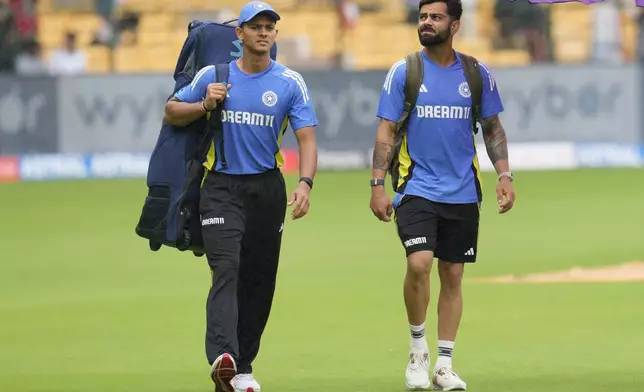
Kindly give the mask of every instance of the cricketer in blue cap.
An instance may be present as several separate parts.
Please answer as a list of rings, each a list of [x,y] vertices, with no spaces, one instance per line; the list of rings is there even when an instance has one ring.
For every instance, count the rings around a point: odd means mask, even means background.
[[[276,21],[280,21],[280,16],[270,5],[264,2],[260,1],[251,1],[244,6],[240,12],[238,19],[238,25],[240,26],[256,17],[258,14],[263,13]]]
[[[281,17],[267,3],[254,0],[244,6],[240,13],[235,31],[243,46],[241,57],[231,62],[226,85],[217,82],[217,66],[205,66],[197,72],[191,83],[180,90],[167,102],[164,119],[169,124],[183,127],[219,107],[223,131],[218,141],[212,140],[204,164],[206,171],[200,192],[200,214],[207,259],[212,272],[212,282],[206,305],[206,355],[211,368],[210,373],[216,392],[260,391],[260,384],[253,376],[253,363],[259,351],[261,339],[269,318],[275,289],[286,210],[290,205],[292,219],[299,219],[307,215],[310,205],[309,198],[317,168],[317,150],[314,130],[318,123],[311,95],[301,74],[270,58],[270,53],[278,34],[276,23]],[[285,163],[280,148],[283,139],[295,135],[299,148],[299,181],[288,198],[280,168]],[[226,156],[227,165],[222,164],[221,156]],[[292,132],[286,133],[289,124]]]

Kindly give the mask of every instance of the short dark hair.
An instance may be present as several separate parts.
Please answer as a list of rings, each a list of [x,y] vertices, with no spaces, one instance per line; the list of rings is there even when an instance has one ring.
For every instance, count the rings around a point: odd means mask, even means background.
[[[419,13],[424,5],[431,4],[439,2],[445,3],[447,6],[449,16],[456,20],[460,20],[463,12],[463,8],[461,0],[421,0],[419,3]]]

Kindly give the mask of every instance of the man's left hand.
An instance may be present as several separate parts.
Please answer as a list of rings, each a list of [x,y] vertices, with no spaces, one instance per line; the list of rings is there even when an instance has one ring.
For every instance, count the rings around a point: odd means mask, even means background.
[[[309,185],[301,181],[298,186],[291,194],[291,198],[289,202],[288,201],[288,206],[294,205],[292,212],[292,220],[298,219],[306,215],[309,209],[309,198],[310,190]]]
[[[497,193],[497,198],[499,206],[499,213],[502,214],[508,212],[513,206],[515,198],[515,195],[512,183],[510,179],[506,177],[501,177],[496,189]]]

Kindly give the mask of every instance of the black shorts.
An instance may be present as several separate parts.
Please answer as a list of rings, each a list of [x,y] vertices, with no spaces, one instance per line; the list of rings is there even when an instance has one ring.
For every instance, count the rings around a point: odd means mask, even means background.
[[[434,202],[424,198],[416,196],[405,195],[401,200],[396,209],[395,218],[399,236],[408,256],[416,251],[433,251],[435,256],[441,260],[451,262],[472,263],[476,261],[479,223],[479,203],[459,204],[450,204]]]

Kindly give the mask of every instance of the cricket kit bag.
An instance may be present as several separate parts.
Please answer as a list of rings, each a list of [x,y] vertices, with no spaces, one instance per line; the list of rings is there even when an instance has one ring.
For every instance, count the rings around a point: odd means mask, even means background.
[[[221,107],[210,113],[209,117],[205,116],[184,127],[171,126],[163,121],[158,139],[151,155],[147,176],[148,193],[143,205],[141,214],[135,230],[136,234],[148,240],[151,251],[157,251],[164,245],[182,251],[191,251],[197,256],[204,256],[204,248],[199,211],[200,188],[204,173],[203,163],[210,143],[214,137],[216,143],[223,130]],[[200,69],[209,65],[216,65],[217,82],[227,83],[229,63],[242,55],[242,43],[237,38],[233,21],[222,23],[195,20],[188,25],[188,35],[180,52],[173,75],[175,83],[172,95],[191,82]],[[271,58],[276,59],[277,48],[275,44],[271,50]]]

